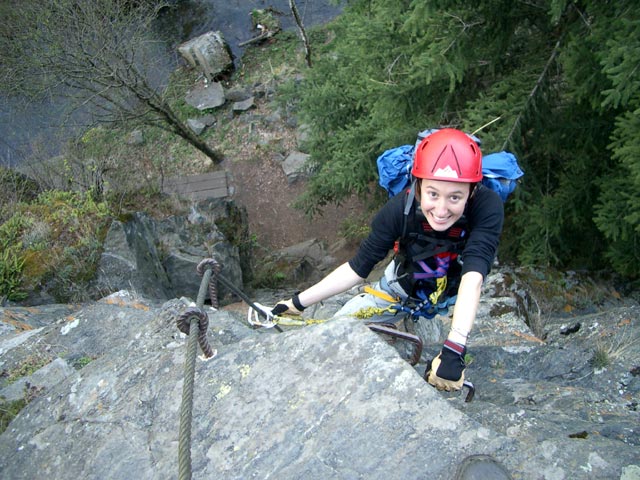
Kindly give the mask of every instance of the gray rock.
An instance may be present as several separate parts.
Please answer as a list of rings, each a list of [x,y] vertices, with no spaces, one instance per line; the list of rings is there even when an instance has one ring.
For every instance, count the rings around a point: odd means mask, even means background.
[[[307,144],[310,138],[310,134],[311,126],[307,124],[302,124],[297,127],[296,133],[296,137],[297,145],[299,150],[305,153],[309,153],[307,149]]]
[[[226,92],[226,97],[229,101],[236,102],[240,102],[248,99],[252,96],[250,92],[246,89],[242,87],[237,86],[233,86],[228,90]]]
[[[130,145],[140,145],[144,144],[144,138],[143,133],[141,130],[137,129],[133,131],[126,137],[125,142]]]
[[[246,111],[254,107],[254,97],[253,97],[248,98],[248,99],[236,102],[233,105],[233,111],[239,112]]]
[[[50,363],[39,369],[32,374],[18,379],[14,382],[0,390],[0,398],[4,398],[5,401],[14,401],[22,399],[27,395],[31,395],[35,394],[41,390],[50,388],[76,372],[66,361],[60,358],[56,358]]]
[[[152,298],[169,298],[171,288],[169,279],[161,264],[159,253],[156,247],[154,222],[147,216],[141,213],[135,213],[131,220],[124,223],[116,220],[112,223],[104,243],[104,250],[102,254],[98,269],[97,277],[94,283],[94,288],[106,294],[116,291],[132,289]]]
[[[204,258],[214,258],[222,267],[221,274],[239,288],[243,288],[243,282],[241,265],[243,261],[239,248],[233,245],[220,231],[216,222],[236,225],[233,234],[240,236],[246,235],[246,222],[236,222],[244,213],[227,200],[213,200],[193,205],[190,213],[183,216],[174,216],[161,220],[155,220],[143,214],[136,214],[127,222],[114,221],[107,236],[96,279],[91,287],[104,295],[121,290],[135,290],[142,296],[163,300],[183,296],[196,297],[202,280],[195,269]],[[220,301],[231,300],[231,292],[221,286],[218,291]]]
[[[272,112],[268,115],[264,117],[264,123],[270,125],[277,125],[281,123],[282,121],[282,116],[281,109],[279,108],[274,108]]]
[[[209,334],[219,354],[211,360],[197,362],[192,428],[191,454],[194,478],[348,478],[362,475],[395,478],[415,478],[423,473],[427,459],[431,478],[447,478],[450,463],[471,450],[505,457],[510,442],[469,421],[423,381],[388,345],[362,325],[347,320],[280,335],[257,335],[226,346],[216,343],[217,334]],[[32,478],[36,474],[57,478],[175,478],[185,341],[175,338],[174,326],[156,319],[138,327],[138,341],[113,344],[109,355],[93,362],[26,407],[0,438],[0,467],[7,478]],[[210,316],[214,333],[219,328],[216,314]],[[386,448],[384,457],[377,453],[381,440]],[[456,442],[445,441],[452,431],[456,431]]]
[[[200,135],[204,130],[207,126],[206,124],[199,119],[195,119],[189,118],[191,119],[187,119],[187,124],[192,131],[197,135]]]
[[[209,80],[213,80],[216,76],[232,67],[233,63],[228,46],[225,41],[223,35],[220,31],[210,31],[200,36],[190,40],[182,44],[178,47],[178,51],[182,56],[193,68],[197,68],[204,73]]]
[[[475,399],[468,404],[459,393],[438,392],[423,381],[424,361],[413,367],[402,359],[401,350],[390,339],[376,335],[358,320],[342,318],[302,328],[288,326],[281,335],[272,330],[252,330],[246,326],[246,306],[232,305],[218,311],[207,309],[210,321],[207,338],[218,354],[210,361],[196,360],[191,451],[193,478],[371,478],[390,479],[421,478],[450,479],[465,457],[490,454],[516,479],[632,479],[639,472],[637,395],[629,388],[640,364],[640,306],[632,305],[569,319],[584,326],[571,335],[561,334],[568,318],[548,318],[546,342],[535,338],[527,331],[523,318],[504,308],[508,291],[516,292],[522,287],[494,288],[500,272],[493,272],[486,287],[499,296],[486,297],[470,341],[466,378],[476,385]],[[27,405],[0,436],[0,470],[5,478],[176,478],[178,466],[179,429],[186,337],[176,329],[176,320],[191,302],[181,298],[159,305],[129,292],[120,292],[41,327],[18,341],[2,343],[2,369],[10,371],[39,349],[70,358],[90,354],[96,360],[44,390]],[[342,295],[304,312],[308,318],[327,319],[349,295]],[[605,341],[611,361],[605,369],[587,369],[595,345]],[[260,302],[270,306],[283,292],[261,292]],[[427,358],[437,354],[442,344],[425,344]],[[5,311],[7,323],[12,312]]]
[[[186,103],[201,111],[204,110],[218,107],[224,104],[226,100],[223,86],[217,82],[205,83],[196,87],[187,93],[185,99]]]
[[[306,162],[311,155],[300,152],[294,151],[287,156],[283,162],[282,167],[285,174],[289,182],[292,183],[305,175],[305,170]]]
[[[187,119],[187,124],[196,135],[200,135],[206,128],[211,126],[215,124],[216,120],[215,116],[211,115],[205,115],[198,118],[193,118]]]
[[[326,258],[326,248],[322,241],[315,239],[311,239],[306,241],[283,248],[277,253],[288,258],[300,258],[307,257],[312,259],[315,263],[320,264]]]
[[[8,308],[4,308],[0,307],[0,338],[4,332],[5,327],[7,332],[21,332],[48,325],[60,318],[71,314],[79,309],[80,305],[58,304],[49,304],[36,307],[22,307],[16,306]]]

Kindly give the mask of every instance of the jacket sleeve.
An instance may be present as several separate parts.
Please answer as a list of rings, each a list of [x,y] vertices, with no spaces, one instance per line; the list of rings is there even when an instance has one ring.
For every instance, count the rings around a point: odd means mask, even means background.
[[[375,216],[371,224],[371,230],[368,236],[361,244],[354,257],[348,262],[352,269],[362,278],[366,278],[377,264],[384,259],[393,247],[395,242],[402,235],[404,200],[405,202],[406,192],[401,192],[388,201],[378,212]]]
[[[462,269],[462,275],[471,271],[480,272],[485,279],[491,269],[492,264],[495,258],[504,221],[504,205],[498,194],[488,188],[481,186],[476,193],[475,197],[469,206],[468,218],[470,235],[462,255],[463,264]]]

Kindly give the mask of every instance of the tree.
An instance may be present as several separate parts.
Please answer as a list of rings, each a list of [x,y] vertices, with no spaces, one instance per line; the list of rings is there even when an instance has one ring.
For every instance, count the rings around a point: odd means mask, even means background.
[[[545,0],[534,2],[513,2],[506,0],[483,0],[479,2],[353,0],[333,25],[333,41],[317,49],[314,67],[297,89],[302,120],[313,126],[310,146],[313,177],[299,204],[311,214],[328,202],[337,202],[354,192],[366,196],[377,179],[375,159],[385,149],[415,141],[416,132],[428,127],[451,126],[471,132],[487,124],[479,133],[484,153],[508,149],[517,154],[526,174],[514,200],[509,200],[501,253],[528,264],[543,264],[579,268],[600,268],[610,266],[630,277],[640,276],[640,144],[640,77],[640,15],[631,0],[616,2]]]
[[[311,52],[310,43],[305,29],[301,18],[299,14],[295,0],[289,0],[289,5],[299,31],[300,36],[304,46],[305,52],[305,60],[308,67],[312,67]]]
[[[133,2],[129,0],[107,0],[92,2],[80,0],[54,0],[36,1],[28,0],[8,10],[0,29],[0,48],[6,53],[1,78],[4,89],[16,94],[30,93],[36,98],[63,95],[72,100],[74,109],[89,108],[95,121],[103,123],[140,122],[167,130],[181,137],[217,163],[222,160],[221,156],[196,135],[175,113],[163,93],[163,86],[155,82],[158,52],[149,34],[159,9],[167,6],[162,2]]]

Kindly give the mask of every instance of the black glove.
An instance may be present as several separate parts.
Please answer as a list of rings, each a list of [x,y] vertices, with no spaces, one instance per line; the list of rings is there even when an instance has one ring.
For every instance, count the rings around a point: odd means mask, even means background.
[[[301,315],[305,308],[300,302],[298,298],[298,292],[289,300],[282,300],[277,303],[271,311],[272,314],[277,316],[285,313],[291,315]]]
[[[445,342],[440,354],[440,364],[436,371],[437,376],[443,379],[455,381],[460,379],[466,367],[464,359],[466,352],[466,348],[448,340]]]
[[[460,390],[464,382],[464,372],[466,365],[464,361],[464,357],[466,353],[466,347],[447,340],[444,345],[439,355],[432,360],[431,369],[426,380],[440,390]]]
[[[271,314],[276,316],[281,315],[285,313],[296,315],[300,315],[300,312],[296,312],[295,308],[292,304],[290,300],[281,300],[275,305],[271,311]]]

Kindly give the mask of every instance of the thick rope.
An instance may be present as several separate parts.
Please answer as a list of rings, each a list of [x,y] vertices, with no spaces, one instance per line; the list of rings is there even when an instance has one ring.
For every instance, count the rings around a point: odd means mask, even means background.
[[[372,317],[381,315],[389,313],[395,315],[399,310],[398,305],[392,305],[383,308],[381,307],[364,307],[360,309],[352,314],[355,317],[359,319],[367,319]]]
[[[197,341],[199,334],[199,326],[197,321],[191,321],[187,353],[185,361],[185,376],[183,386],[180,420],[178,457],[179,461],[179,480],[190,480],[192,477],[191,462],[191,429],[193,397],[196,355],[197,351]]]
[[[192,479],[191,456],[191,430],[195,368],[198,343],[206,358],[212,358],[216,352],[211,348],[207,340],[208,322],[208,317],[203,307],[207,291],[209,289],[212,305],[217,306],[217,293],[215,287],[215,279],[212,279],[212,274],[220,270],[219,264],[212,259],[207,259],[198,265],[197,272],[203,276],[200,286],[197,299],[197,306],[188,308],[177,320],[177,326],[180,331],[189,335],[185,365],[180,419],[178,459],[179,463],[179,480],[188,480]]]
[[[199,263],[196,269],[199,275],[203,276],[197,301],[197,305],[201,307],[204,303],[206,290],[202,287],[208,285],[211,304],[215,308],[219,307],[218,301],[216,277],[218,276],[221,270],[221,266],[215,259],[207,258]],[[206,283],[205,280],[205,275],[206,277]]]

